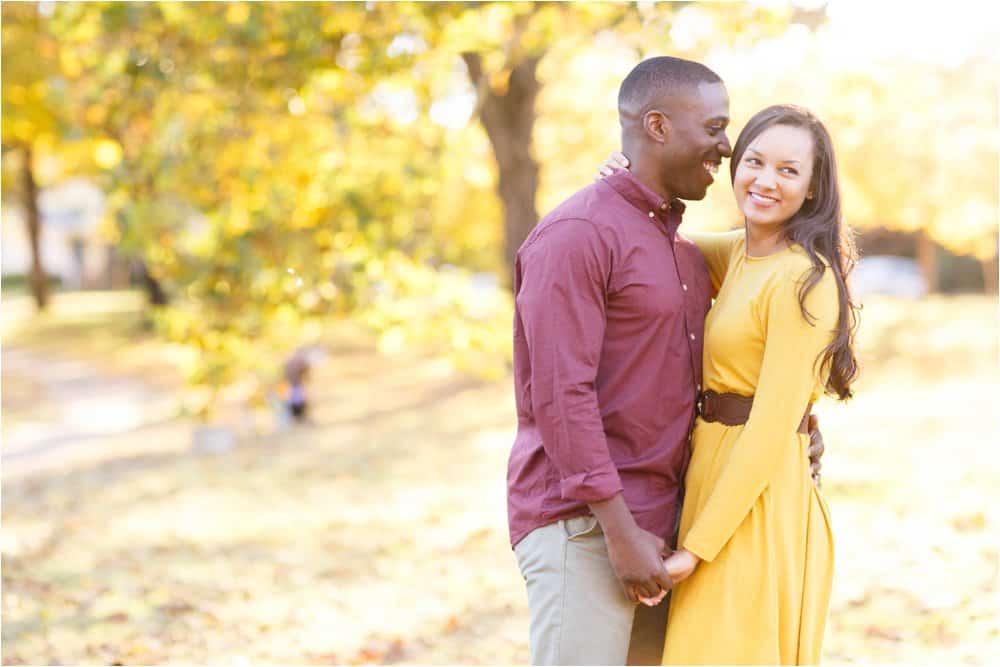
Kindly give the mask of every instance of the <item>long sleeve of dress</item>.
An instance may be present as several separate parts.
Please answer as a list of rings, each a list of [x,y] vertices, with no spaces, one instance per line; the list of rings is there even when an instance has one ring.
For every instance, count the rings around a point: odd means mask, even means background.
[[[798,294],[801,274],[791,270],[777,274],[765,289],[759,302],[757,311],[765,336],[763,359],[750,416],[730,451],[729,457],[707,502],[698,514],[684,540],[683,546],[706,561],[712,561],[741,524],[760,495],[768,485],[789,442],[789,436],[795,432],[819,382],[819,355],[832,339],[838,316],[838,298],[835,279],[828,268],[806,299],[807,310],[816,320],[810,325],[800,312]]]
[[[731,254],[736,244],[745,237],[745,230],[740,229],[722,233],[700,232],[689,233],[685,231],[684,236],[694,242],[705,259],[709,268],[714,294],[718,292],[725,277]]]

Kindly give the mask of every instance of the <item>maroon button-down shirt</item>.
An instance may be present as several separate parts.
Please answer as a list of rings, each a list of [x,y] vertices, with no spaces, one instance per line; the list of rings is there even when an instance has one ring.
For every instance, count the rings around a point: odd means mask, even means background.
[[[534,529],[562,519],[589,514],[588,503],[608,499],[621,491],[639,526],[669,541],[672,537],[683,475],[690,454],[688,437],[701,380],[703,322],[710,303],[711,286],[707,267],[696,246],[676,233],[685,205],[666,201],[639,182],[630,172],[619,171],[573,195],[540,221],[519,250],[515,269],[514,374],[518,428],[508,466],[508,507],[510,536],[513,546]]]

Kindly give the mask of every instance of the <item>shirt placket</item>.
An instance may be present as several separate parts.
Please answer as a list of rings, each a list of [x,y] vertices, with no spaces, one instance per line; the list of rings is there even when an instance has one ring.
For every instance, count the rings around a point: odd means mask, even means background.
[[[684,258],[680,257],[675,252],[675,265],[682,291],[682,296],[684,303],[684,312],[687,341],[689,346],[693,377],[696,383],[696,392],[700,394],[702,387],[701,367],[702,357],[701,352],[704,342],[700,339],[704,336],[703,327],[698,326],[698,322],[703,322],[703,318],[699,318],[699,299],[695,291],[695,286],[692,269]]]
[[[692,373],[696,383],[696,398],[701,389],[701,374],[700,370],[701,358],[698,340],[702,333],[695,324],[699,320],[695,311],[697,304],[692,292],[693,283],[690,279],[690,271],[682,270],[680,259],[676,253],[675,242],[676,232],[680,222],[680,215],[676,212],[670,210],[668,203],[662,203],[659,207],[661,211],[665,212],[665,220],[656,215],[654,211],[649,211],[649,217],[659,222],[658,227],[666,236],[673,260],[674,270],[681,288],[682,308],[684,318],[685,340],[689,350],[689,361]]]
[[[666,236],[673,260],[674,270],[681,288],[682,309],[684,318],[684,337],[689,349],[689,361],[695,384],[694,404],[697,405],[701,389],[701,357],[698,346],[698,337],[703,334],[694,323],[699,321],[696,313],[697,301],[694,294],[695,284],[690,278],[692,274],[687,265],[682,267],[683,260],[677,254],[675,245],[676,233],[680,223],[680,215],[674,211],[669,211],[659,226]],[[696,414],[693,410],[688,424],[687,437],[688,448],[686,450],[682,469],[686,471],[690,458],[690,447]],[[678,497],[682,499],[685,493],[684,475],[682,471],[679,481]],[[675,518],[674,534],[676,535],[679,525],[680,513]],[[669,208],[665,203],[659,207],[665,211]],[[651,211],[650,216],[655,217]]]

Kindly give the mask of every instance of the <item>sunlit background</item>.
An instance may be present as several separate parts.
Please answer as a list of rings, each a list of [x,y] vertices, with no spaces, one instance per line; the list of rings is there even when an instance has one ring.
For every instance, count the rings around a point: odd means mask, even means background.
[[[864,306],[858,342],[864,371],[853,402],[817,406],[827,444],[823,487],[833,515],[839,559],[824,658],[829,663],[985,664],[1000,661],[998,379],[998,24],[978,2],[919,3],[830,1],[787,3],[2,3],[2,411],[3,664],[526,663],[527,600],[507,539],[504,476],[515,420],[510,374],[511,255],[541,215],[594,178],[599,164],[619,143],[615,101],[620,80],[644,57],[669,54],[703,61],[723,76],[731,97],[731,141],[753,112],[787,101],[809,107],[829,126],[837,149],[845,211],[863,255],[851,285]],[[707,199],[689,206],[684,228],[725,230],[739,224],[725,164]],[[293,363],[306,364],[307,419],[298,421],[287,411]]]

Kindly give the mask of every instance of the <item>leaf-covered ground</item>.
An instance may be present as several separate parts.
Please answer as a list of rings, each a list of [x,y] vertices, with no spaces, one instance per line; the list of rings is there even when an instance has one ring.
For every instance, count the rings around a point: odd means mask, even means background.
[[[273,435],[245,436],[236,450],[208,455],[191,450],[191,424],[156,410],[177,378],[162,347],[139,329],[132,298],[108,309],[79,306],[82,296],[57,300],[57,313],[40,320],[5,298],[3,364],[3,664],[527,663],[527,618],[523,586],[506,538],[504,474],[514,415],[509,380],[485,384],[452,372],[446,363],[414,355],[386,358],[355,333],[331,336],[330,356],[314,375],[315,423]],[[825,662],[986,663],[1000,661],[1000,613],[997,608],[1000,451],[997,447],[997,313],[995,300],[970,296],[911,302],[873,300],[865,307],[861,346],[866,369],[856,400],[846,407],[825,402],[819,409],[827,443],[824,487],[835,522],[838,562]],[[65,387],[74,380],[82,393],[101,396],[102,387],[145,387],[142,404],[113,403],[144,415],[102,430],[99,402],[92,402],[94,429],[66,404],[81,398]],[[66,379],[30,365],[55,362],[86,376]],[[62,423],[64,432],[35,437],[39,424]]]

